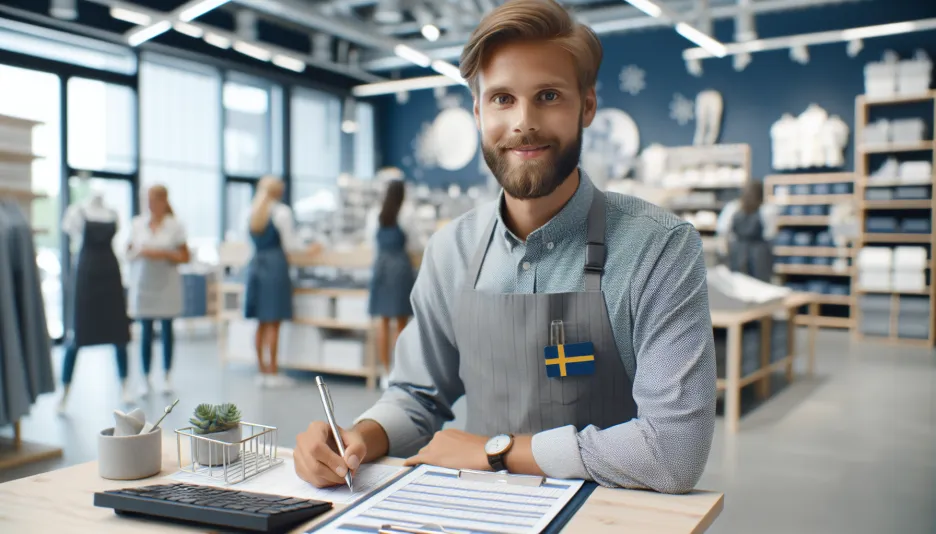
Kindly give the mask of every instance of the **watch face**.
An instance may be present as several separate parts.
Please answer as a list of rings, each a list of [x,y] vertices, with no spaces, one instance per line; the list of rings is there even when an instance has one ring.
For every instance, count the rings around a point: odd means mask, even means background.
[[[512,441],[509,435],[499,435],[491,438],[485,445],[485,452],[489,455],[495,455],[500,453],[507,449]]]

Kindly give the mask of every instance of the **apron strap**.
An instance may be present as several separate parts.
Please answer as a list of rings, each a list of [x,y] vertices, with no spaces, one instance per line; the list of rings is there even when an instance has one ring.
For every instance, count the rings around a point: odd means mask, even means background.
[[[593,190],[593,197],[588,216],[586,256],[584,269],[585,273],[585,291],[601,291],[601,278],[604,268],[606,257],[605,235],[606,231],[606,203],[604,193],[596,187]]]
[[[469,266],[465,283],[468,289],[474,289],[476,285],[485,256],[490,242],[493,236],[497,219],[497,211],[500,207],[498,202],[495,208],[495,212],[492,214],[480,241]]]

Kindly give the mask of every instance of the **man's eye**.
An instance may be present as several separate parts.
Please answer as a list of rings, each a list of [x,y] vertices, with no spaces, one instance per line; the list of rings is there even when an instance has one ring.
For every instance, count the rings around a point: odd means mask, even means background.
[[[510,103],[510,96],[508,95],[496,95],[493,100],[495,104],[501,105],[505,105]]]
[[[542,98],[547,101],[553,101],[559,98],[559,94],[553,91],[548,91],[542,94]]]

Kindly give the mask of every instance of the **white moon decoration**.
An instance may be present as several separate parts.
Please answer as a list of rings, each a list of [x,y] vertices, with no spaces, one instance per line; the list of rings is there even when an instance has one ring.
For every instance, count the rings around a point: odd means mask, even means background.
[[[598,110],[590,127],[584,130],[582,148],[582,164],[585,170],[598,187],[603,187],[608,180],[624,178],[634,166],[640,145],[639,129],[631,116],[619,109],[606,108]]]
[[[473,114],[462,108],[449,108],[440,112],[434,121],[431,132],[432,143],[435,150],[436,162],[440,168],[452,171],[461,169],[468,165],[474,158],[478,149],[478,135]]]

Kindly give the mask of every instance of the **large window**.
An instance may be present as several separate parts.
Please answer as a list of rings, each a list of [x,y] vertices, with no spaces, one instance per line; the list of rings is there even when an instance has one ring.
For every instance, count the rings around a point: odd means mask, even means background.
[[[297,206],[302,205],[303,201],[323,194],[336,193],[338,176],[341,171],[341,102],[338,97],[325,93],[308,90],[298,89],[293,92],[291,104],[291,166],[293,182],[293,204]],[[297,209],[297,217],[301,217],[301,211]]]
[[[354,137],[354,174],[356,178],[373,178],[376,171],[374,124],[374,110],[371,104],[357,101],[356,107],[356,124],[357,128]]]
[[[189,244],[197,258],[207,261],[213,260],[221,232],[221,218],[220,201],[222,182],[220,151],[220,76],[217,71],[197,65],[154,56],[145,56],[140,70],[141,134],[141,188],[158,183],[166,185],[175,214],[187,228]]]
[[[108,171],[118,173],[132,173],[136,171],[136,149],[135,96],[132,88],[81,78],[71,78],[68,82],[68,144],[69,164],[72,168],[95,171]]]
[[[224,137],[225,149],[224,166],[226,174],[243,177],[258,177],[272,173],[280,174],[282,156],[280,132],[282,128],[281,116],[282,102],[281,91],[278,87],[232,72],[224,84],[223,99],[225,118]]]

